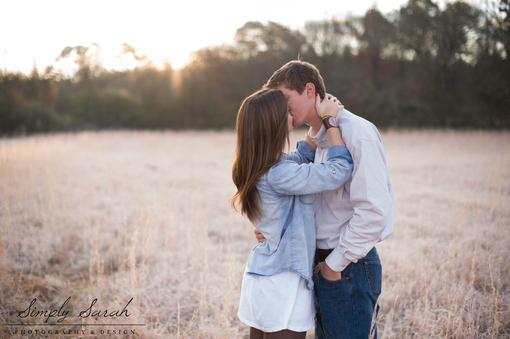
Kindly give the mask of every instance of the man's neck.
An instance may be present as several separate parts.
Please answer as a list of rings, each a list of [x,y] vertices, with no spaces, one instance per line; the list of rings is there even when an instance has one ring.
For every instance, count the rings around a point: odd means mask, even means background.
[[[317,115],[316,115],[312,117],[311,121],[308,121],[307,124],[312,127],[314,133],[318,133],[322,126],[322,119]]]

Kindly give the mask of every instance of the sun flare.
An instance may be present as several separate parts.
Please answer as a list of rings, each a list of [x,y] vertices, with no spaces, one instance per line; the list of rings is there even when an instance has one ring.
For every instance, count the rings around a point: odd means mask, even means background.
[[[386,12],[396,9],[408,0],[363,0],[339,5],[335,0],[324,0],[318,5],[310,6],[307,2],[298,0],[290,8],[287,3],[268,0],[261,0],[256,3],[241,3],[230,0],[222,0],[215,2],[196,0],[184,3],[166,2],[155,0],[147,0],[140,4],[129,2],[89,0],[86,5],[62,0],[49,0],[44,2],[32,0],[25,1],[6,1],[0,5],[0,11],[5,14],[0,22],[0,32],[10,32],[0,38],[0,52],[3,56],[2,71],[20,71],[28,74],[35,64],[40,71],[52,64],[66,46],[81,46],[88,47],[95,43],[103,49],[104,67],[108,69],[123,69],[137,64],[118,57],[119,50],[124,42],[138,49],[158,66],[170,63],[174,69],[181,68],[188,62],[190,53],[206,46],[232,42],[237,29],[249,21],[273,21],[294,28],[303,27],[307,20],[321,20],[328,16],[345,15],[349,13],[362,14],[376,3],[381,11]],[[20,24],[19,17],[13,13],[23,13],[23,24]],[[309,8],[305,11],[301,9],[305,6]]]

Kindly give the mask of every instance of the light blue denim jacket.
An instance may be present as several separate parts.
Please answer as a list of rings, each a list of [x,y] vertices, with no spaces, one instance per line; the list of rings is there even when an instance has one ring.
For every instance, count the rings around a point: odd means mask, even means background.
[[[282,161],[275,165],[258,180],[257,187],[260,197],[259,204],[262,217],[253,224],[267,240],[256,245],[251,251],[247,265],[247,273],[257,275],[272,275],[290,270],[296,272],[307,280],[308,288],[313,289],[312,267],[316,244],[313,205],[313,193],[337,189],[343,185],[350,177],[352,170],[352,159],[346,147],[342,146],[335,146],[329,147],[327,161],[319,164],[313,164],[315,150],[304,142],[300,141],[295,152],[284,154]]]

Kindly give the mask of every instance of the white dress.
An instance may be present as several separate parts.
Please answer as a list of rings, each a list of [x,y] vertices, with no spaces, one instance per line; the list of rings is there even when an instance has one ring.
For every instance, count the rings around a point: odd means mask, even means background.
[[[238,314],[239,319],[248,326],[256,328],[264,332],[275,332],[287,329],[297,332],[304,332],[312,328],[314,324],[315,309],[312,291],[307,287],[306,280],[298,274],[292,271],[287,271],[277,274],[269,276],[263,276],[247,274],[245,269],[242,284],[240,304]]]

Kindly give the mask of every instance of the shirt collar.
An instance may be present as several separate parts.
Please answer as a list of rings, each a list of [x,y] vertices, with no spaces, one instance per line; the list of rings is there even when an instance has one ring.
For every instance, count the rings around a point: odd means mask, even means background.
[[[311,134],[310,132],[310,137],[314,143],[318,146],[324,144],[328,145],[329,143],[326,130],[324,126],[321,126],[321,128],[314,136],[313,131],[314,133],[313,129]]]

